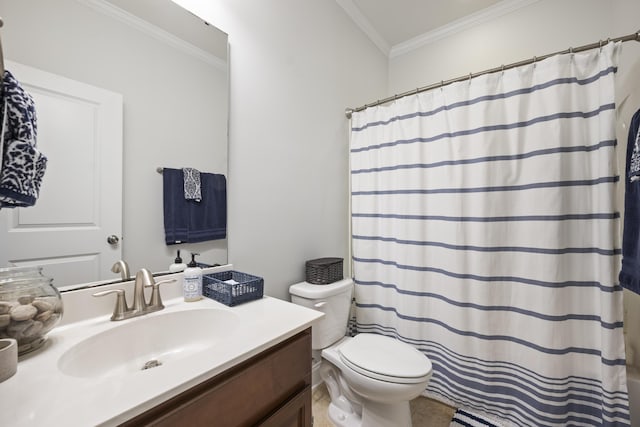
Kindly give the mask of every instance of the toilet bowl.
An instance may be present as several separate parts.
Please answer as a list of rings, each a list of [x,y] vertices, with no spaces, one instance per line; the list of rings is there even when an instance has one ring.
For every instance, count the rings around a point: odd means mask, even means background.
[[[380,335],[370,334],[359,334],[354,337],[347,337],[321,352],[327,367],[320,371],[326,385],[333,379],[330,375],[337,376],[341,375],[344,380],[339,386],[328,387],[332,402],[329,409],[330,419],[339,427],[373,426],[380,427],[411,426],[411,419],[409,401],[420,395],[426,387],[431,377],[432,365],[428,358],[414,348],[395,339]],[[358,407],[345,405],[344,399],[356,403]],[[330,372],[335,368],[340,372]],[[336,400],[341,403],[335,405]]]
[[[325,317],[312,326],[312,346],[314,350],[321,350],[320,376],[326,385],[331,397],[328,413],[330,419],[337,427],[411,427],[409,401],[422,393],[428,384],[432,371],[432,364],[425,355],[410,345],[386,336],[374,334],[358,334],[353,337],[345,337],[353,285],[351,278],[329,285],[315,285],[304,282],[290,286],[292,302],[325,312]]]

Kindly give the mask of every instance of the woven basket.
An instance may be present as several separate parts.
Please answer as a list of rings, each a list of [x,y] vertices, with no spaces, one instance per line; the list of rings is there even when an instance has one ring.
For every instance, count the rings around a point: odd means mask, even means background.
[[[343,258],[320,258],[318,259],[310,260],[306,262],[306,282],[313,284],[329,284],[343,279]]]
[[[229,306],[234,306],[246,302],[262,298],[263,294],[264,280],[260,277],[236,271],[226,271],[208,274],[203,276],[203,294],[207,297],[215,300]],[[230,280],[235,280],[236,284],[225,283]]]

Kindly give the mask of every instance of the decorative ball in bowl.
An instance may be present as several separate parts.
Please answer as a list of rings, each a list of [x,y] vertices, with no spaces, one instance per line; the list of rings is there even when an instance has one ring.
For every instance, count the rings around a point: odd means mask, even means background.
[[[38,348],[46,341],[46,334],[58,324],[63,314],[63,306],[60,294],[52,284],[53,280],[42,275],[42,267],[13,267],[0,269],[0,338],[14,338],[18,344],[18,354],[22,355]]]

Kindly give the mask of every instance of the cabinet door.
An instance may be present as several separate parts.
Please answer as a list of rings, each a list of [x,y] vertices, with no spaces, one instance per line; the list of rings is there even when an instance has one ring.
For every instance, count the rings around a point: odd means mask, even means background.
[[[311,387],[307,386],[302,392],[292,398],[275,413],[259,425],[262,427],[311,427],[312,423],[311,402]]]

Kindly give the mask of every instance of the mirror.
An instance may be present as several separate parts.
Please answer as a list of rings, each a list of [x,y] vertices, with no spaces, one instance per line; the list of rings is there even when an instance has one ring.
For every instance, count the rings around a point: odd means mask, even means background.
[[[79,194],[68,194],[67,186],[85,181],[92,168],[73,163],[74,153],[65,153],[66,168],[52,153],[59,148],[42,139],[40,126],[56,120],[50,116],[43,117],[36,102],[38,117],[38,147],[49,159],[39,198],[34,208],[0,209],[0,221],[13,224],[18,211],[39,229],[56,228],[39,223],[38,212],[59,205],[71,206],[74,212],[95,211],[97,206],[122,203],[122,231],[105,230],[98,238],[100,244],[107,245],[107,236],[114,235],[119,241],[110,249],[129,264],[132,275],[143,267],[155,272],[166,272],[180,248],[183,261],[188,263],[191,251],[199,253],[198,261],[208,264],[227,264],[227,238],[192,244],[166,245],[164,239],[162,174],[156,169],[191,167],[203,172],[227,175],[228,72],[227,61],[227,35],[169,0],[0,0],[0,13],[5,24],[0,31],[7,68],[11,72],[11,64],[23,65],[121,95],[122,101],[122,172],[106,181],[122,179],[122,194],[98,194],[106,202],[85,203]],[[66,263],[49,263],[46,256],[17,258],[18,262],[8,255],[9,265],[43,265],[45,274],[53,277],[55,286],[66,289],[73,285],[105,280],[118,281],[119,275],[110,271],[112,261],[106,262],[88,251],[77,257],[81,265],[78,269]],[[7,246],[22,247],[27,252],[41,246],[26,239],[14,244],[0,243],[0,260]],[[76,238],[60,233],[47,239],[53,248]],[[73,258],[63,253],[55,259]],[[67,222],[67,215],[57,223]],[[78,120],[78,128],[85,122]]]

